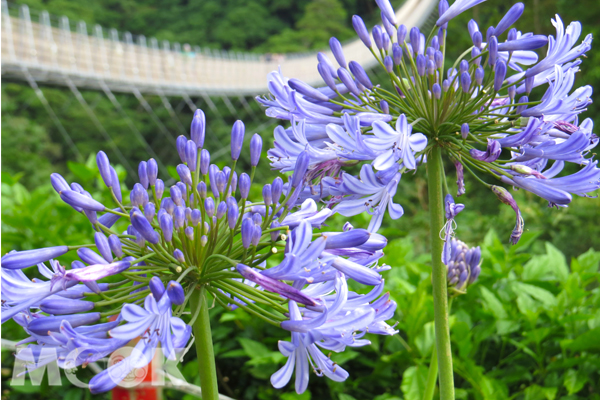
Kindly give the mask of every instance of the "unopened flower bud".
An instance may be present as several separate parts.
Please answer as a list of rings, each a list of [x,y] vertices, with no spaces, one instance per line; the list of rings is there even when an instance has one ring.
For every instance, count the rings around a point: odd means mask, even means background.
[[[182,305],[185,300],[185,295],[184,291],[182,287],[178,282],[171,280],[167,285],[167,294],[172,304],[178,305]]]
[[[469,124],[467,123],[463,123],[461,127],[461,137],[465,140],[468,138],[469,134]]]
[[[147,169],[147,162],[143,161],[142,160],[139,164],[138,169],[138,175],[140,184],[145,188],[143,189],[148,189],[149,183]]]
[[[267,207],[271,206],[272,200],[271,186],[270,184],[266,184],[263,188],[262,190],[262,194],[266,208]]]
[[[226,214],[227,210],[227,203],[223,201],[221,201],[217,207],[216,218],[219,219],[220,219]]]
[[[276,205],[279,201],[283,190],[283,181],[280,177],[276,177],[273,182],[271,186],[271,192],[274,205],[275,203]]]
[[[481,86],[483,82],[484,76],[484,72],[483,68],[479,66],[476,70],[475,73],[475,80],[477,85]]]
[[[156,196],[158,200],[161,200],[164,193],[164,183],[161,179],[157,179],[155,183],[155,190]]]
[[[175,249],[173,253],[174,258],[175,258],[178,262],[183,263],[185,262],[185,257],[182,251],[178,249]]]
[[[356,96],[360,96],[361,92],[358,88],[355,82],[350,74],[347,70],[343,68],[339,68],[337,72],[339,77],[342,82],[348,89],[351,92]]]
[[[215,212],[215,205],[214,201],[212,197],[207,197],[204,203],[206,213],[209,218],[212,218]]]
[[[122,246],[120,240],[116,235],[112,234],[108,237],[108,240],[109,246],[111,250],[115,257],[119,258],[123,257],[124,254],[122,250]]]
[[[291,184],[292,188],[297,188],[304,181],[304,177],[308,168],[310,160],[310,156],[306,150],[303,150],[299,155],[296,161],[295,167],[292,175]]]
[[[380,107],[383,113],[388,114],[389,114],[389,105],[387,101],[383,100],[381,100],[380,103]]]
[[[405,41],[405,40],[407,33],[407,29],[405,25],[403,24],[402,24],[398,27],[397,34],[397,39],[399,44],[402,45]]]
[[[206,199],[207,195],[207,188],[205,182],[202,181],[198,183],[197,188],[198,193],[201,199]]]
[[[155,232],[151,225],[145,217],[140,212],[134,211],[130,215],[131,222],[135,229],[143,236],[145,240],[153,244],[157,244],[160,239],[159,235]]]
[[[240,155],[245,133],[245,125],[241,120],[237,120],[234,124],[232,128],[231,135],[231,156],[233,161],[238,160]]]
[[[409,36],[410,36],[410,42],[414,52],[419,54],[420,43],[420,39],[421,39],[420,35],[420,31],[418,27],[414,27],[412,28],[411,28]]]
[[[251,219],[245,219],[242,221],[241,228],[241,234],[243,247],[247,250],[250,246],[254,232],[254,228],[255,224],[253,223]]]
[[[187,185],[192,185],[192,178],[190,169],[184,164],[179,164],[176,168],[176,170],[180,178],[181,182],[182,182]]]
[[[376,47],[380,50],[384,49],[383,48],[383,36],[382,38],[383,33],[380,26],[379,25],[375,25],[372,30],[373,39],[374,39]]]
[[[254,134],[251,139],[250,146],[250,158],[251,162],[250,163],[253,167],[257,166],[260,159],[262,148],[262,139],[260,135],[258,134]]]
[[[435,99],[439,99],[441,98],[442,90],[439,84],[438,83],[434,83],[432,87],[432,93]]]
[[[489,65],[494,66],[496,63],[498,56],[498,44],[496,36],[492,36],[489,41],[488,43],[489,59]]]
[[[210,164],[210,154],[208,150],[204,149],[203,148],[201,152],[200,163],[200,171],[202,175],[206,175],[208,173]]]
[[[357,15],[352,16],[352,23],[355,30],[358,36],[368,49],[372,46],[369,33],[363,20]]]
[[[170,189],[170,196],[172,200],[177,206],[181,206],[184,204],[182,194],[180,189],[177,185],[173,185]]]
[[[165,291],[164,285],[160,278],[156,276],[153,276],[150,280],[149,284],[148,285],[151,292],[154,298],[157,302],[161,299]]]
[[[416,60],[416,64],[417,72],[419,76],[423,76],[425,75],[426,65],[426,60],[424,56],[420,54],[418,54]]]
[[[466,72],[465,72],[461,74],[460,83],[461,83],[461,87],[464,93],[468,93],[470,88],[471,80],[470,75]]]
[[[203,111],[198,109],[194,112],[194,116],[192,120],[190,130],[190,134],[191,138],[198,148],[202,148],[204,144],[205,138],[205,134],[206,122],[205,115]]]
[[[187,166],[192,172],[196,170],[197,158],[197,149],[195,141],[189,140],[186,145],[185,152]]]
[[[350,61],[349,66],[350,70],[354,76],[356,80],[362,84],[367,88],[371,89],[374,87],[373,86],[366,72],[360,64],[354,61]]]
[[[494,70],[495,74],[494,81],[494,89],[497,93],[502,87],[506,73],[506,64],[503,60],[499,60]]]
[[[185,208],[181,206],[176,206],[174,212],[173,218],[174,222],[174,225],[176,229],[181,229],[184,227],[185,223]]]
[[[502,33],[512,25],[520,18],[523,13],[524,9],[524,3],[515,3],[500,21],[495,29],[494,35],[498,36],[502,34]]]
[[[185,136],[181,135],[177,137],[176,144],[176,148],[179,156],[182,163],[186,163],[185,148],[187,144],[187,139]]]
[[[436,68],[436,66],[433,60],[429,59],[427,62],[427,73],[430,75],[434,75]]]
[[[111,166],[109,160],[107,156],[103,151],[99,151],[96,158],[98,169],[102,178],[104,182],[107,187],[112,187],[112,176],[110,170]]]
[[[344,68],[347,68],[347,66],[345,58],[341,44],[337,38],[333,37],[332,37],[329,42],[330,48],[334,56],[334,57],[340,66]]]

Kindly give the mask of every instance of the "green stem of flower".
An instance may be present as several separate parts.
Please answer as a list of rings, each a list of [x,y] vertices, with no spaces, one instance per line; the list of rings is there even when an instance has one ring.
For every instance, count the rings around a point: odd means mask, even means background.
[[[219,396],[215,360],[207,301],[204,286],[193,294],[190,300],[192,312],[199,310],[198,318],[194,322],[192,327],[195,338],[195,344],[197,353],[198,369],[203,400],[218,400]]]
[[[436,345],[438,357],[440,384],[440,400],[454,400],[454,388],[452,358],[449,328],[447,285],[447,270],[441,259],[443,244],[438,235],[443,226],[444,211],[443,192],[441,178],[442,160],[440,147],[434,146],[431,150],[427,165],[430,217],[430,224],[432,259],[432,276]]]
[[[432,400],[434,395],[438,374],[438,363],[436,347],[433,346],[432,354],[424,393],[423,400]]]
[[[434,345],[432,350],[432,354],[425,388],[423,400],[432,400],[434,395],[438,374],[438,362],[436,346]],[[449,314],[452,304],[452,298],[450,298],[448,308],[449,306]]]

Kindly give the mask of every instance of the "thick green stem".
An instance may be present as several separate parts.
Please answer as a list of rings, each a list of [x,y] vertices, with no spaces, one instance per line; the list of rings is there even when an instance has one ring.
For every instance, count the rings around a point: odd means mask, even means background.
[[[198,316],[193,325],[193,331],[195,338],[195,343],[197,354],[200,382],[203,400],[218,400],[219,396],[215,360],[208,308],[208,303],[206,297],[206,289],[203,287],[194,293],[190,299],[192,314],[200,308]]]
[[[443,243],[439,236],[444,223],[444,204],[441,178],[442,160],[440,146],[433,146],[427,163],[428,173],[428,181],[432,259],[432,276],[436,346],[438,357],[440,389],[440,400],[454,400],[454,390],[452,358],[449,330],[449,313],[447,291],[447,270],[441,259],[443,248]]]
[[[432,400],[434,395],[438,374],[438,363],[436,347],[433,345],[433,349],[429,369],[425,389],[423,397],[423,400]]]

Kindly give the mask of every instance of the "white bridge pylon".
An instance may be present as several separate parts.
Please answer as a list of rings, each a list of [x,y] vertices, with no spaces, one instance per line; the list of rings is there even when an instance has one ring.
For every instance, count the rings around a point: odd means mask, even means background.
[[[297,78],[313,85],[323,85],[316,68],[317,62],[314,54],[274,55],[259,55],[202,50],[198,48],[165,41],[159,44],[155,37],[148,40],[143,36],[134,37],[128,32],[121,35],[114,29],[109,30],[107,35],[100,25],[95,25],[91,36],[84,22],[78,22],[74,32],[71,28],[71,24],[67,17],[60,17],[58,27],[52,26],[48,12],[40,12],[39,22],[32,22],[27,5],[20,5],[18,17],[10,16],[7,0],[2,0],[2,53],[1,72],[3,78],[26,80],[33,78],[38,83],[56,85],[74,85],[81,88],[104,91],[107,86],[111,91],[131,93],[137,91],[147,94],[182,96],[245,96],[267,93],[266,75],[280,66],[284,75]],[[407,0],[396,12],[397,21],[409,27],[423,25],[431,15],[438,0]],[[368,70],[376,62],[367,48],[357,39],[343,44],[346,59],[359,62]],[[325,51],[329,56],[333,59],[330,51]]]

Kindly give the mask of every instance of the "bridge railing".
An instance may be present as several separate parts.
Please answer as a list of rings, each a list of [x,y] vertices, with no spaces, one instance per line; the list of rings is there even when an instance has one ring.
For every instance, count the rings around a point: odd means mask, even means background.
[[[110,86],[113,91],[130,92],[134,87],[142,92],[170,94],[257,94],[266,92],[266,74],[280,66],[285,76],[293,76],[313,85],[323,83],[317,72],[315,54],[290,56],[282,55],[267,55],[253,56],[229,53],[225,56],[216,56],[214,51],[204,51],[188,45],[172,44],[166,41],[159,43],[154,37],[148,40],[143,36],[133,37],[129,32],[121,35],[113,28],[107,32],[99,25],[95,25],[90,35],[85,22],[78,22],[74,30],[67,16],[59,17],[58,26],[53,26],[48,12],[41,12],[37,21],[33,21],[26,5],[19,6],[18,16],[11,15],[7,1],[2,0],[2,72],[4,76],[19,78],[25,67],[38,81],[60,85],[66,76],[81,87],[99,89],[101,82]],[[397,20],[408,26],[421,26],[430,15],[437,0],[408,0],[397,12]],[[347,60],[356,60],[367,68],[375,63],[370,53],[360,41],[355,40],[344,45]]]

